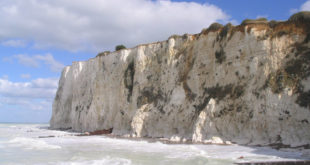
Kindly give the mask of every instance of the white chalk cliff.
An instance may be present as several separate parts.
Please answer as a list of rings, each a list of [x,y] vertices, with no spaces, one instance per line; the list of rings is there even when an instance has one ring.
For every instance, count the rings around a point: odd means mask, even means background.
[[[58,90],[53,105],[53,111],[50,127],[54,129],[71,129],[75,131],[93,131],[113,128],[112,134],[130,137],[150,137],[165,138],[175,141],[189,141],[207,143],[226,143],[233,142],[241,144],[258,144],[262,145],[279,144],[294,146],[310,145],[310,26],[309,15],[302,12],[291,17],[288,21],[280,22],[261,20],[247,20],[238,26],[214,24],[200,33],[194,35],[172,36],[166,41],[142,45],[132,48],[104,54],[83,62],[74,62],[71,66],[65,67],[60,78]]]

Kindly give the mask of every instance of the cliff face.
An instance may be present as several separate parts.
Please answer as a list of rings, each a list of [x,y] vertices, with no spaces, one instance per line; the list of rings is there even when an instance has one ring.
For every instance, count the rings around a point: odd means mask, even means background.
[[[58,129],[71,129],[77,131],[93,131],[113,128],[113,134],[134,137],[160,137],[183,141],[224,143],[230,141],[242,144],[287,144],[293,146],[305,145],[310,144],[310,51],[309,20],[302,16],[296,16],[285,22],[247,21],[238,26],[227,25],[223,27],[218,24],[214,24],[199,34],[194,35],[172,36],[166,41],[143,45],[130,49],[126,49],[104,55],[82,62],[75,62],[63,70],[53,108],[53,114],[50,123],[51,128]]]

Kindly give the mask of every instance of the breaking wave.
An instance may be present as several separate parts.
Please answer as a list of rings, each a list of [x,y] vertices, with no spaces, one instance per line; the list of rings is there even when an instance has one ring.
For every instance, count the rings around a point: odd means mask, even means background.
[[[85,164],[90,165],[132,165],[131,160],[126,159],[122,158],[117,158],[109,157],[109,156],[102,159],[98,160],[79,161],[68,162],[64,162],[56,163],[58,165],[87,165]]]
[[[48,144],[48,143],[42,140],[30,138],[20,137],[16,137],[8,142],[11,146],[20,147],[22,147],[26,149],[33,149],[37,150],[50,149],[58,149],[62,148],[60,146]]]

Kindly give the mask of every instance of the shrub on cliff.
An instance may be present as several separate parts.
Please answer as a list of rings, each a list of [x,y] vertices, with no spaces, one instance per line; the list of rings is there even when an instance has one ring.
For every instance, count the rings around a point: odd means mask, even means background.
[[[123,49],[125,49],[127,48],[123,45],[117,45],[115,48],[116,51]]]
[[[220,41],[228,35],[228,34],[231,30],[233,26],[231,23],[226,24],[222,29],[221,32],[220,32],[218,37],[217,40],[221,40]]]
[[[110,54],[110,51],[106,51],[98,53],[96,57],[102,56],[106,56],[106,55]]]
[[[279,23],[277,21],[273,20],[272,20],[269,22],[269,26],[272,28],[273,28]]]
[[[216,23],[214,23],[210,25],[208,29],[208,30],[212,31],[216,31],[224,27],[222,24]]]
[[[219,30],[224,27],[222,24],[216,23],[211,24],[208,28],[206,28],[202,29],[201,33],[204,34],[206,34],[211,31],[212,32]]]
[[[246,19],[243,21],[242,21],[241,25],[255,24],[258,23],[268,23],[268,20],[265,18],[260,18],[256,19]]]
[[[310,12],[308,11],[302,11],[304,12],[299,12],[295,14],[292,15],[289,19],[289,21],[302,21],[300,22],[304,21],[307,22],[305,21],[310,21]]]

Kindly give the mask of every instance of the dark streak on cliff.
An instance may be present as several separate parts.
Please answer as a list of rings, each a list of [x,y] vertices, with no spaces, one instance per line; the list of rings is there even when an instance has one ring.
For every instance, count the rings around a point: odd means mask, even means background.
[[[134,61],[130,62],[126,70],[125,69],[124,78],[124,82],[125,86],[128,90],[127,101],[130,102],[132,94],[134,83],[134,77],[135,71],[134,66],[134,62],[132,62]]]

